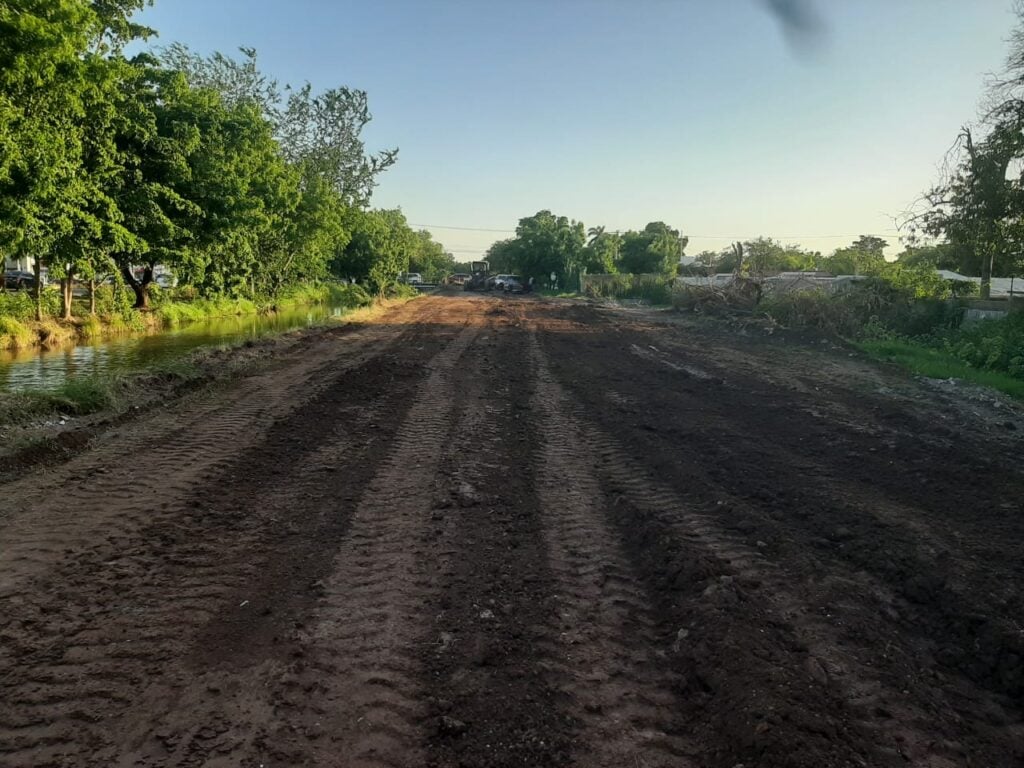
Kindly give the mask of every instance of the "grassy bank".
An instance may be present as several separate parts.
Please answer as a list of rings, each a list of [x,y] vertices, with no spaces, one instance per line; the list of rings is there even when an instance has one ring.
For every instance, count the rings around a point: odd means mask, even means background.
[[[268,313],[316,304],[329,303],[339,306],[356,308],[369,305],[373,300],[362,287],[344,284],[323,284],[295,287],[274,298],[256,301],[244,298],[201,298],[190,296],[187,291],[163,291],[153,287],[151,310],[142,312],[123,305],[127,298],[104,285],[97,293],[97,315],[88,315],[88,305],[82,300],[75,300],[76,317],[70,321],[59,320],[59,297],[54,289],[44,292],[43,310],[51,316],[41,322],[35,320],[35,299],[23,290],[0,295],[0,349],[25,349],[33,347],[58,347],[76,341],[102,339],[130,333],[159,331],[201,321]]]
[[[858,347],[875,359],[894,363],[918,375],[935,379],[957,379],[998,390],[1018,399],[1024,400],[1024,380],[1003,372],[973,367],[948,352],[908,340],[873,340],[856,343]]]
[[[1024,313],[1012,313],[1004,318],[963,324],[963,309],[957,302],[935,297],[921,297],[912,292],[878,281],[865,281],[845,292],[833,295],[812,291],[789,294],[763,301],[757,310],[787,327],[816,329],[848,340],[873,357],[895,363],[918,375],[939,379],[958,379],[993,388],[1018,398],[1024,397]]]
[[[0,392],[0,428],[28,424],[36,420],[64,416],[82,416],[104,412],[117,414],[154,399],[165,401],[186,385],[231,378],[265,358],[268,350],[276,350],[285,334],[269,335],[258,341],[246,340],[233,345],[198,349],[179,359],[165,362],[134,372],[120,372],[116,375],[75,378],[54,389],[11,392]],[[360,291],[354,291],[344,287],[344,296],[336,293],[327,297],[337,306],[347,296],[352,299],[349,312],[328,321],[334,323],[370,323],[393,306],[418,298],[419,294],[397,296],[381,302],[373,302]]]

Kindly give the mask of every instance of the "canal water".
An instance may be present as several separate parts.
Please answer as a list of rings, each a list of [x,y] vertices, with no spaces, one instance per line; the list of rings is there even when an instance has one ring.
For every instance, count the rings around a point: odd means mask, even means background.
[[[154,364],[171,361],[201,347],[230,344],[320,323],[349,311],[344,307],[327,304],[318,304],[265,315],[212,319],[154,333],[125,335],[105,340],[89,341],[51,349],[34,349],[18,351],[0,351],[0,390],[45,389],[53,388],[75,377],[99,375],[115,375],[143,369]]]

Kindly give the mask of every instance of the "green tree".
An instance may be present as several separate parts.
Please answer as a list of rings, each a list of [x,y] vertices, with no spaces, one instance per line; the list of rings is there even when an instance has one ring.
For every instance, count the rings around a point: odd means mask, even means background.
[[[662,222],[651,222],[640,232],[628,231],[622,237],[618,267],[619,272],[634,274],[657,274],[674,275],[689,238],[680,235],[679,231]]]
[[[396,284],[401,273],[408,271],[410,256],[417,246],[417,237],[408,225],[404,215],[398,210],[378,210],[368,211],[352,210],[350,216],[348,226],[352,234],[350,241],[334,262],[334,269],[340,276],[366,281],[375,293],[382,295]]]
[[[880,274],[886,263],[884,256],[884,249],[889,244],[879,237],[861,235],[850,247],[837,249],[833,254],[822,261],[822,266],[833,274],[856,275],[876,275]]]
[[[86,3],[75,0],[23,0],[16,5],[5,3],[0,6],[0,128],[0,248],[6,252],[35,258],[37,282],[37,318],[42,320],[41,270],[56,242],[72,233],[88,195],[81,174],[84,65],[82,55],[98,27],[98,19]]]
[[[420,230],[414,233],[414,239],[413,248],[410,255],[409,271],[422,274],[427,283],[438,283],[454,272],[454,260],[451,254],[446,252],[442,244],[434,241],[430,231]]]
[[[547,281],[551,273],[555,274],[557,283],[565,287],[579,274],[586,237],[583,223],[574,221],[562,216],[557,216],[548,210],[542,210],[533,216],[520,219],[516,230],[515,271],[526,278],[533,277],[541,281]]]
[[[339,86],[316,94],[308,83],[296,88],[280,85],[260,72],[255,49],[240,48],[241,59],[237,60],[220,53],[207,57],[198,55],[182,44],[175,44],[160,50],[161,59],[169,66],[184,73],[194,87],[217,91],[229,107],[244,104],[256,105],[270,123],[286,160],[292,164],[303,167],[303,174],[313,172],[335,187],[347,207],[364,207],[369,204],[378,175],[396,162],[398,150],[392,149],[368,155],[361,135],[371,118],[366,91]]]
[[[486,253],[484,258],[488,263],[492,272],[499,273],[512,273],[521,269],[519,251],[521,242],[515,238],[510,238],[493,243]]]
[[[588,273],[597,274],[612,274],[617,272],[617,265],[622,244],[622,237],[616,233],[607,233],[604,226],[592,227],[588,230],[588,241],[581,256],[581,265]]]

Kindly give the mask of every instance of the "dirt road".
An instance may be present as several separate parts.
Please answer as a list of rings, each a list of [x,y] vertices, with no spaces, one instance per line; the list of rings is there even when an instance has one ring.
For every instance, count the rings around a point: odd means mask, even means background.
[[[0,486],[0,766],[338,766],[540,766],[635,767],[1018,766],[1024,764],[1024,423],[1013,407],[906,380],[825,341],[682,321],[674,316],[545,300],[454,295],[412,301],[372,324],[313,332],[273,363],[230,386],[114,428],[75,459]]]

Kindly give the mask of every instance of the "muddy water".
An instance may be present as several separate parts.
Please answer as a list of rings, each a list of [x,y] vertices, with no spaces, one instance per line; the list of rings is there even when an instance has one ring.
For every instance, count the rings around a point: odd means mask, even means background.
[[[53,388],[74,377],[97,375],[113,375],[137,370],[176,359],[199,347],[228,344],[316,324],[345,312],[344,307],[318,304],[266,315],[213,319],[155,333],[126,335],[106,340],[89,341],[51,349],[33,349],[14,352],[0,350],[0,390],[16,390],[32,388]]]

